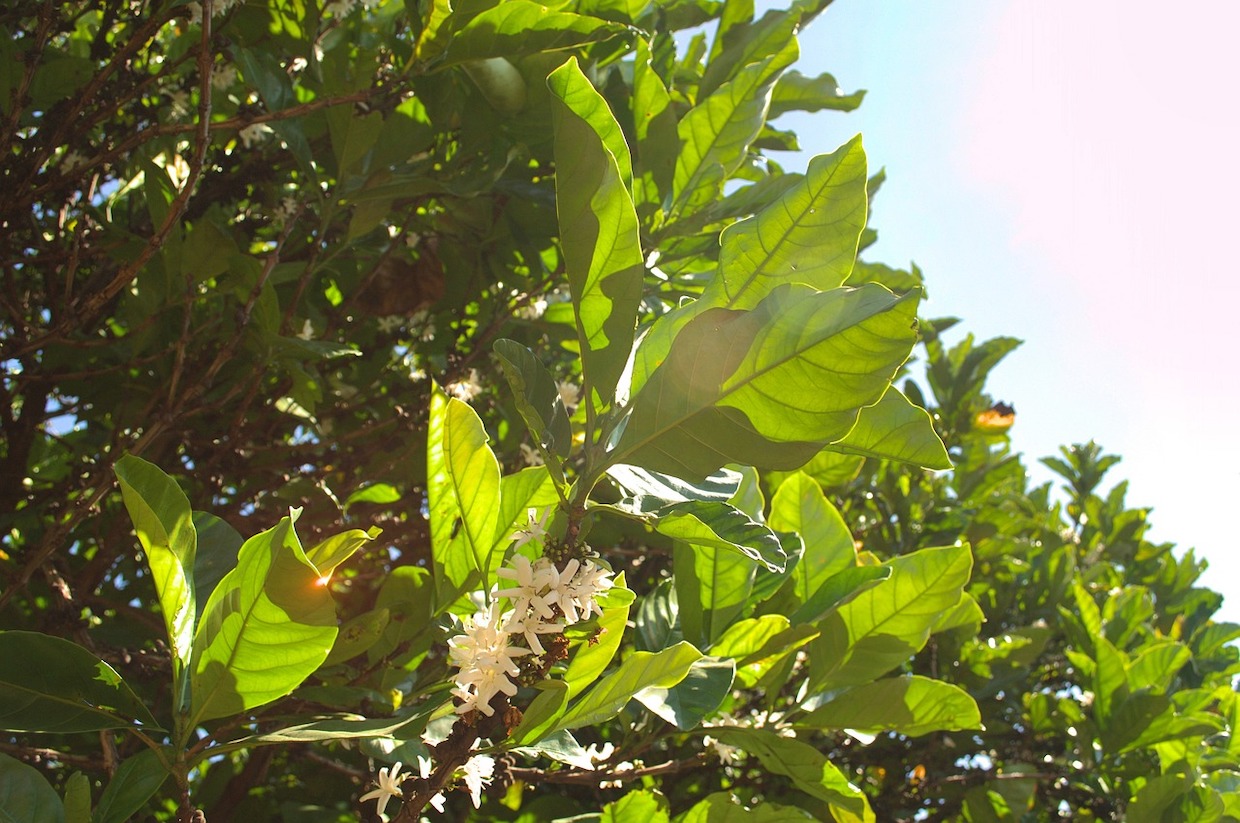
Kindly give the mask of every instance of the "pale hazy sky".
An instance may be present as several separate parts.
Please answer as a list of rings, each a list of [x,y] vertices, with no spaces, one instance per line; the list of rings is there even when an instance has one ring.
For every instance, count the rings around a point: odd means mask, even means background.
[[[1240,508],[1240,387],[1231,350],[1239,328],[1240,272],[1232,245],[1240,215],[1240,130],[1236,86],[1240,78],[1240,4],[1219,0],[1183,3],[1045,0],[837,0],[802,36],[801,72],[832,71],[843,88],[870,90],[859,112],[780,120],[798,131],[808,154],[827,152],[860,130],[873,168],[885,166],[889,175],[872,216],[881,238],[870,257],[897,265],[914,259],[926,272],[930,300],[923,308],[927,316],[959,315],[977,336],[1013,335],[1026,341],[992,376],[990,392],[1018,408],[1013,440],[1030,465],[1062,444],[1094,439],[1124,458],[1107,479],[1130,481],[1128,505],[1153,507],[1153,537],[1195,549],[1212,563],[1205,582],[1229,597],[1222,615],[1240,622],[1240,558],[1232,518]],[[759,1],[759,11],[784,4]],[[1050,478],[1037,466],[1035,480]]]

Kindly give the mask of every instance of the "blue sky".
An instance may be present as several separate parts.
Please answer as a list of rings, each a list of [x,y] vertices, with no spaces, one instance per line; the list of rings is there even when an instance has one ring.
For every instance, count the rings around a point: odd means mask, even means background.
[[[778,125],[796,129],[807,155],[786,160],[793,169],[861,131],[872,168],[889,172],[871,219],[881,239],[868,256],[894,265],[915,261],[925,270],[930,298],[923,310],[927,316],[958,315],[978,338],[1010,334],[1026,342],[993,373],[990,392],[1018,408],[1013,440],[1039,482],[1052,477],[1034,458],[1055,453],[1059,445],[1094,439],[1124,458],[1107,479],[1129,481],[1128,505],[1152,507],[1153,538],[1194,548],[1212,564],[1205,582],[1228,597],[1222,616],[1240,622],[1240,566],[1232,517],[1240,505],[1240,387],[1235,378],[1234,357],[1240,278],[1232,241],[1240,212],[1231,196],[1240,188],[1240,115],[1234,114],[1240,56],[1231,40],[1240,28],[1240,5],[1204,1],[1179,7],[1113,0],[891,0],[881,3],[839,0],[801,35],[803,73],[833,72],[843,89],[867,88],[867,100],[858,112],[782,118]],[[778,4],[758,0],[759,13]]]

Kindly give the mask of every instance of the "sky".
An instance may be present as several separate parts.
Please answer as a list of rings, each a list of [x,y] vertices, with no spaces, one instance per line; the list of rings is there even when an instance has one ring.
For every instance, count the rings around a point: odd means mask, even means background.
[[[1171,7],[1143,0],[883,0],[837,0],[801,36],[800,72],[830,71],[845,90],[869,90],[858,112],[786,116],[777,125],[797,131],[806,157],[790,157],[784,166],[792,170],[861,131],[872,169],[888,171],[871,219],[880,239],[866,257],[897,266],[914,260],[925,271],[929,295],[924,316],[958,316],[976,337],[1015,336],[1026,342],[992,373],[988,391],[1018,409],[1012,439],[1038,483],[1054,477],[1035,458],[1056,453],[1060,445],[1093,439],[1124,460],[1107,475],[1110,483],[1128,480],[1128,505],[1153,508],[1151,538],[1193,548],[1211,563],[1204,583],[1226,595],[1222,618],[1240,623],[1240,560],[1232,517],[1240,508],[1240,386],[1234,355],[1240,287],[1235,239],[1240,211],[1232,197],[1240,188],[1240,111],[1235,104],[1240,55],[1232,41],[1240,26],[1240,5],[1226,0],[1200,0]],[[759,0],[758,12],[781,4]]]

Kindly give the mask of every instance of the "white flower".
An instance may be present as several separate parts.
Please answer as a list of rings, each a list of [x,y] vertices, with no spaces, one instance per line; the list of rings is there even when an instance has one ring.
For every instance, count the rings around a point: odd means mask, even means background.
[[[403,797],[399,784],[404,778],[398,776],[403,764],[397,761],[391,769],[381,768],[377,777],[378,787],[359,798],[363,802],[374,799],[378,801],[377,812],[381,817],[384,813],[387,802],[393,797]]]
[[[244,148],[248,149],[255,143],[260,142],[268,134],[272,133],[272,129],[264,123],[254,123],[242,129],[238,132],[238,136]]]
[[[67,173],[72,171],[82,166],[86,163],[86,158],[76,151],[70,150],[61,157],[60,163],[63,171]]]
[[[389,333],[399,328],[403,322],[403,317],[399,315],[390,315],[378,318],[377,325],[380,331],[384,333]]]
[[[493,697],[501,692],[509,696],[516,694],[517,686],[508,678],[518,675],[520,670],[514,658],[531,654],[529,649],[509,645],[510,634],[501,627],[511,615],[501,613],[498,598],[489,607],[464,620],[463,633],[448,639],[450,662],[460,669],[454,680],[457,687],[451,692],[463,702],[455,708],[459,715],[476,708],[488,717],[494,714],[494,709],[489,705]]]
[[[546,509],[539,518],[535,520],[537,510],[531,507],[527,512],[527,525],[522,529],[517,530],[514,534],[514,551],[532,541],[545,542],[547,536],[546,525],[550,512],[550,508]]]
[[[297,200],[292,197],[285,197],[277,207],[273,210],[272,215],[273,220],[279,225],[285,225],[292,220],[299,210]]]
[[[494,772],[495,762],[493,758],[487,755],[474,755],[462,768],[462,777],[469,791],[475,808],[480,808],[482,790],[491,783]]]
[[[515,613],[504,625],[504,629],[511,635],[522,635],[526,641],[529,649],[536,655],[543,655],[546,651],[537,638],[537,634],[561,633],[565,627],[563,622],[558,620],[549,621],[527,612],[522,616],[518,617]]]
[[[323,7],[323,11],[336,17],[342,17],[346,16],[352,12],[357,4],[357,0],[334,0]]]
[[[611,572],[587,559],[582,565],[580,570],[570,583],[569,588],[576,603],[582,610],[582,619],[588,619],[592,613],[602,616],[602,610],[597,601],[597,596],[611,589],[614,585],[611,579]]]
[[[190,102],[189,93],[183,89],[177,89],[168,92],[171,111],[174,117],[181,117],[187,115],[190,109]]]
[[[521,443],[519,448],[523,463],[527,466],[537,466],[545,464],[542,456],[537,449],[526,443]]]
[[[314,339],[314,328],[312,322],[307,318],[304,322],[302,329],[297,335],[297,338],[308,341]]]
[[[740,762],[743,757],[743,752],[737,747],[723,743],[709,736],[705,736],[703,742],[708,746],[712,747],[723,765],[734,765]]]
[[[237,79],[237,71],[235,67],[226,63],[219,63],[214,65],[212,69],[210,82],[213,87],[218,90],[223,90],[229,88]]]
[[[477,370],[471,368],[466,379],[448,385],[447,392],[454,397],[464,402],[469,402],[482,391]]]
[[[523,305],[516,309],[514,313],[516,317],[523,320],[532,321],[541,318],[546,310],[548,304],[546,300],[540,298]]]
[[[590,744],[586,749],[587,754],[593,763],[602,763],[607,761],[615,751],[615,746],[609,741],[604,743],[601,747],[597,744]]]
[[[578,604],[570,584],[580,567],[580,561],[575,558],[568,561],[563,570],[558,570],[547,558],[542,558],[536,570],[536,581],[546,590],[542,597],[549,606],[558,607],[569,624],[578,622]]]
[[[572,414],[578,405],[580,398],[580,388],[571,382],[565,381],[560,381],[557,385],[559,395],[567,411]]]
[[[514,611],[517,615],[523,615],[532,610],[540,617],[546,619],[553,617],[553,613],[541,596],[540,586],[535,582],[534,568],[527,557],[520,555],[514,555],[511,562],[511,567],[503,567],[497,570],[497,577],[516,582],[516,586],[497,591],[495,596],[508,598],[512,603]],[[540,559],[540,563],[545,561]]]
[[[429,779],[432,771],[432,761],[428,758],[417,756],[417,760],[419,769],[419,773],[422,779]],[[443,813],[446,799],[442,792],[438,792],[432,797],[429,802],[438,812]]]

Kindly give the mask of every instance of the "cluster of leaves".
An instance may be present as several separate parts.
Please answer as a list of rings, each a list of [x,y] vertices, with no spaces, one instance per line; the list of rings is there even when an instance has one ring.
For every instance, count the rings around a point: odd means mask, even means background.
[[[792,72],[797,34],[827,3],[802,0],[759,17],[745,0],[406,1],[203,0],[199,3],[49,4],[0,12],[0,143],[4,143],[3,275],[0,652],[32,664],[0,676],[0,799],[18,820],[186,819],[354,820],[373,765],[430,756],[434,768],[406,784],[398,819],[413,819],[476,746],[504,756],[483,809],[452,792],[450,814],[488,819],[891,820],[927,813],[983,819],[1122,811],[1210,820],[1235,812],[1231,628],[1210,622],[1218,598],[1193,586],[1201,568],[1141,540],[1144,514],[1094,494],[1107,462],[1089,450],[1070,452],[1068,520],[1005,450],[1006,409],[988,409],[982,382],[1012,342],[942,348],[943,322],[923,323],[932,406],[913,382],[893,388],[917,340],[921,275],[857,259],[876,237],[865,221],[874,190],[859,138],[789,174],[763,152],[795,147],[795,136],[768,123],[786,111],[855,108],[833,79]],[[454,719],[445,638],[494,581],[530,508],[554,510],[541,552],[556,560],[597,555],[623,575],[596,618],[571,628],[517,695]]]
[[[862,748],[843,745],[829,753],[853,765],[852,778],[868,787],[879,814],[896,820],[928,808],[945,817],[982,821],[1032,819],[1229,820],[1239,817],[1236,678],[1240,657],[1232,643],[1240,634],[1240,626],[1214,620],[1222,597],[1202,584],[1206,563],[1146,538],[1147,510],[1127,507],[1123,481],[1102,494],[1104,474],[1120,460],[1092,443],[1062,449],[1062,455],[1041,461],[1064,480],[1062,503],[1053,495],[1050,482],[1032,489],[1020,458],[1010,452],[1007,433],[1016,415],[984,391],[987,374],[1019,343],[1015,339],[964,340],[949,349],[939,337],[955,320],[924,323],[930,405],[956,465],[952,474],[931,475],[883,462],[854,467],[855,477],[824,471],[815,475],[842,500],[841,509],[866,547],[890,557],[955,539],[971,542],[977,568],[967,589],[980,607],[966,626],[935,637],[908,670],[952,682],[969,692],[980,708],[983,730],[918,738],[889,734]],[[909,383],[909,395],[922,400],[921,390]]]

